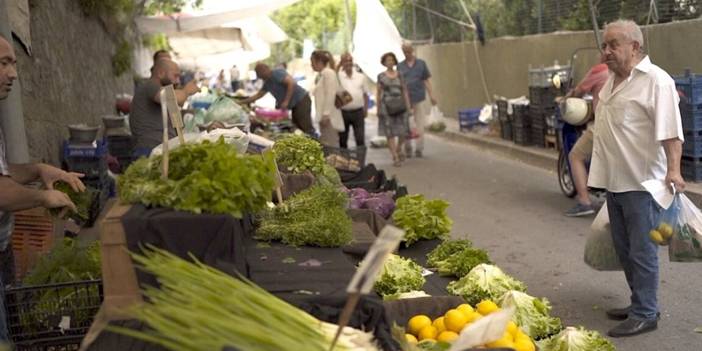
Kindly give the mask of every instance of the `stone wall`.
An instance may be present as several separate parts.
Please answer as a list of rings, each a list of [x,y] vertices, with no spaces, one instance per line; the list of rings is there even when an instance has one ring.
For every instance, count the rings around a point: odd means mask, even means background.
[[[101,126],[101,115],[113,114],[115,95],[119,93],[133,93],[133,80],[129,73],[117,78],[113,75],[111,61],[116,45],[115,37],[108,34],[102,22],[94,17],[85,17],[76,0],[30,1],[31,32],[33,53],[31,57],[16,43],[15,48],[18,58],[18,67],[22,90],[22,99],[29,150],[32,161],[43,161],[58,165],[60,161],[61,144],[68,136],[67,124],[82,123]]]
[[[567,64],[575,50],[579,48],[596,46],[592,31],[586,32],[560,32],[548,34],[519,37],[507,37],[490,40],[478,49],[486,79],[490,98],[495,94],[512,98],[528,94],[528,72],[530,64],[533,68],[553,65],[556,59],[561,65]],[[473,43],[452,43],[422,46],[417,48],[417,56],[427,61],[433,77],[432,81],[441,109],[447,116],[456,118],[458,109],[480,107],[487,101],[482,84],[474,50]],[[649,47],[646,49],[655,63],[673,75],[679,75],[687,68],[691,68],[692,72],[702,73],[702,24],[702,20],[689,21],[650,26],[644,29],[644,35]],[[582,78],[589,67],[597,62],[597,50],[588,50],[579,52],[576,61],[576,78]]]

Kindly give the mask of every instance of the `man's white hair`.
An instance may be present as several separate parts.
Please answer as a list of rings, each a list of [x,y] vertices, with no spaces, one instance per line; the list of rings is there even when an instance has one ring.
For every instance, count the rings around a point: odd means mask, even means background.
[[[643,34],[640,28],[634,21],[630,20],[619,19],[619,20],[606,24],[604,28],[605,32],[612,29],[620,29],[623,34],[628,40],[639,43],[639,47],[643,48],[644,42]]]

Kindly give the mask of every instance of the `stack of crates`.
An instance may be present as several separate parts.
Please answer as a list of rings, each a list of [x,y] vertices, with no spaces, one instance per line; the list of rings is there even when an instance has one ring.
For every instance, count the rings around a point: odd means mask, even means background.
[[[685,75],[675,78],[676,85],[680,96],[680,109],[685,141],[683,145],[683,153],[681,165],[683,176],[687,179],[693,181],[702,181],[702,75],[691,74],[689,70],[685,70]]]
[[[116,135],[112,136],[107,136],[106,138],[109,151],[110,155],[116,158],[120,166],[120,170],[123,172],[131,163],[133,158],[134,144],[133,137],[130,135]]]
[[[63,163],[64,167],[67,171],[80,173],[84,174],[82,181],[86,186],[94,190],[96,195],[90,209],[90,217],[87,223],[82,224],[87,227],[92,226],[95,220],[106,203],[109,197],[114,191],[114,181],[108,176],[107,160],[108,150],[106,140],[100,140],[93,144],[75,144],[65,141],[63,147]]]
[[[513,107],[512,123],[513,139],[516,144],[525,146],[531,144],[531,133],[529,113],[529,105],[518,105],[514,104]]]
[[[501,135],[502,139],[507,140],[513,140],[513,132],[511,116],[508,113],[508,100],[498,100],[496,102],[498,113],[498,117],[500,125],[501,131]]]
[[[556,130],[555,120],[556,106],[555,98],[565,93],[565,84],[568,80],[570,75],[570,66],[559,66],[556,62],[555,66],[536,69],[529,69],[529,90],[530,108],[529,113],[531,125],[531,143],[536,146],[542,147],[546,147],[546,136],[549,135],[555,136]],[[563,84],[558,89],[554,87],[553,80],[554,76],[557,76]]]
[[[529,90],[530,103],[529,108],[529,114],[531,122],[532,134],[532,144],[541,147],[545,147],[545,136],[547,135],[549,126],[553,129],[554,125],[553,121],[556,111],[556,105],[555,101],[558,91],[552,88],[546,87],[530,87]],[[551,132],[555,136],[555,129]]]

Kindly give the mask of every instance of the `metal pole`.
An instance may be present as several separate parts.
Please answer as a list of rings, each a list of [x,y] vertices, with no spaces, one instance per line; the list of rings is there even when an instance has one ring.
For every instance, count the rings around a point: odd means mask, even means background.
[[[597,20],[595,12],[595,8],[592,0],[588,0],[591,17],[596,44],[599,50],[601,50],[602,45],[602,41],[600,32],[598,27]]]
[[[21,85],[19,79],[14,82],[14,86],[7,99],[0,101],[0,127],[4,134],[7,152],[6,158],[8,162],[17,164],[29,162],[29,156],[21,97]],[[8,2],[5,0],[0,0],[0,32],[13,46],[13,40],[8,15]]]
[[[345,47],[348,52],[352,52],[353,50],[353,25],[351,19],[349,0],[344,0],[345,6],[345,16],[347,24],[347,34],[345,37],[346,42],[345,43]]]
[[[538,0],[539,11],[538,12],[538,20],[537,31],[538,33],[542,33],[543,29],[543,26],[542,21],[544,8],[543,7],[543,0]]]

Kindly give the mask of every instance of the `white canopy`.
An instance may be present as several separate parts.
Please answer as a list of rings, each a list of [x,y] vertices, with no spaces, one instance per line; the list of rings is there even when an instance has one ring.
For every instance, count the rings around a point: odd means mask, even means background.
[[[399,61],[405,60],[401,49],[402,39],[395,25],[384,7],[379,0],[356,0],[356,7],[357,11],[356,16],[357,20],[353,35],[353,39],[354,49],[353,53],[354,61],[359,65],[369,78],[374,81],[377,79],[377,75],[385,70],[379,60],[384,53],[393,52]]]

